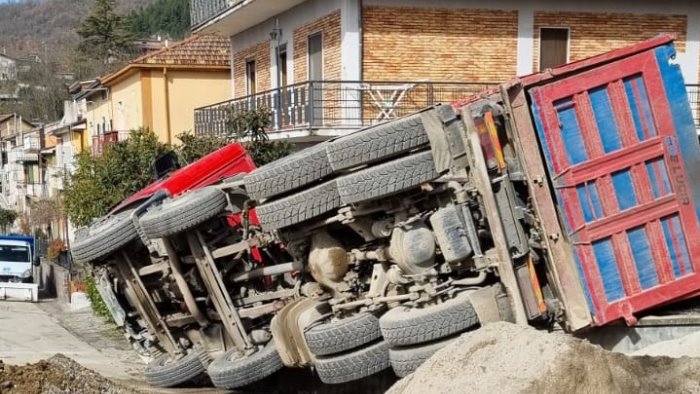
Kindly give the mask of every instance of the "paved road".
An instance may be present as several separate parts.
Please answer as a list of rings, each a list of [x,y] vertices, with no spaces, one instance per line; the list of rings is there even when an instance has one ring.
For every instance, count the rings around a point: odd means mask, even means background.
[[[18,364],[33,363],[50,357],[57,353],[61,353],[84,366],[97,372],[104,376],[141,392],[152,394],[182,394],[225,393],[210,387],[196,388],[158,389],[145,385],[143,374],[144,364],[129,347],[119,331],[101,321],[89,309],[72,313],[54,301],[45,301],[38,304],[19,302],[0,301],[0,360],[8,364]],[[309,369],[284,369],[253,386],[246,387],[240,392],[291,392],[325,394],[383,393],[396,379],[390,370],[368,379],[364,379],[343,385],[323,385]]]
[[[129,365],[131,360],[125,362],[114,357],[113,352],[108,348],[103,351],[99,350],[80,339],[59,324],[57,320],[36,304],[21,302],[5,302],[0,303],[0,359],[9,364],[18,364],[33,363],[59,353],[71,358],[86,367],[94,370],[109,378],[122,380],[137,378],[141,371],[133,365]]]

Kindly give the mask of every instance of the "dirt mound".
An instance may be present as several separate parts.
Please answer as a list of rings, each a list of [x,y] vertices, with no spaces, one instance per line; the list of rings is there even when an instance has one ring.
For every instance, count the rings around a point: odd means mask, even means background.
[[[629,392],[644,393],[671,392],[700,393],[697,373],[700,369],[700,359],[689,358],[675,359],[664,357],[629,357],[622,354],[610,352],[584,341],[562,333],[549,333],[507,323],[493,323],[475,331],[462,335],[455,343],[439,352],[426,362],[414,373],[396,383],[387,393],[422,394],[426,392],[452,394],[456,392],[485,393],[501,392],[506,393],[625,393]]]
[[[4,364],[0,359],[0,394],[36,394],[91,393],[118,394],[134,393],[134,391],[118,386],[95,372],[84,367],[72,360],[60,354],[58,354],[46,360],[42,360],[36,363],[19,366]]]

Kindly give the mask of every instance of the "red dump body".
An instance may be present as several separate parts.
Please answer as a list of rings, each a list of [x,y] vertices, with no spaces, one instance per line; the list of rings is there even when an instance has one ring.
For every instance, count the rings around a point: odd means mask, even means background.
[[[700,290],[700,177],[700,145],[680,68],[673,62],[675,51],[671,36],[660,36],[646,42],[525,77],[517,81],[529,110],[528,118],[522,115],[516,119],[524,151],[539,145],[548,175],[549,194],[554,195],[558,214],[540,217],[548,228],[563,228],[565,245],[572,259],[554,259],[555,264],[570,264],[576,268],[593,324],[598,326],[621,318],[633,324],[639,312],[695,294]],[[540,170],[534,160],[525,158],[527,170],[534,175]]]

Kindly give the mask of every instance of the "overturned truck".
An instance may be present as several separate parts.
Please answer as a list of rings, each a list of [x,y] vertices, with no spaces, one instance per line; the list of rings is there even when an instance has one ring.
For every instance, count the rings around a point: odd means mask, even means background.
[[[675,54],[671,36],[660,36],[646,42],[505,83],[495,90],[448,105],[441,105],[324,142],[256,169],[242,146],[234,143],[174,173],[121,203],[110,214],[80,232],[72,250],[74,259],[90,264],[113,316],[147,364],[146,377],[152,385],[171,386],[208,377],[216,387],[237,388],[259,380],[284,367],[312,367],[324,383],[337,384],[362,378],[388,368],[403,377],[460,333],[499,319],[545,327],[557,324],[572,332],[621,321],[632,325],[644,311],[695,295],[700,291],[698,228],[700,185],[700,149],[680,69],[672,61]]]

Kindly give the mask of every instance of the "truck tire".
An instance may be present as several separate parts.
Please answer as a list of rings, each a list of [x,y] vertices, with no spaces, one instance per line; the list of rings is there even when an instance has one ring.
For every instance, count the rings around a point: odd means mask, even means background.
[[[74,260],[79,263],[84,263],[100,259],[109,255],[118,250],[133,240],[138,238],[138,234],[130,216],[133,210],[128,210],[117,214],[104,217],[100,219],[87,228],[80,229],[76,234],[76,238],[71,247],[71,253]]]
[[[171,355],[165,354],[158,357],[148,364],[145,373],[146,380],[150,385],[158,387],[173,387],[195,379],[206,372],[207,365],[209,362],[209,357],[203,349],[194,349],[187,354],[177,360],[173,360]]]
[[[330,143],[326,149],[332,170],[337,171],[375,162],[401,154],[429,143],[428,137],[423,124],[420,113],[361,130],[340,138]]]
[[[327,384],[338,384],[360,379],[372,375],[390,367],[388,346],[383,340],[376,343],[351,352],[338,355],[317,357],[314,361],[314,365],[321,381]]]
[[[214,385],[219,388],[230,389],[235,389],[258,381],[274,373],[282,368],[283,364],[275,345],[274,340],[270,340],[263,348],[248,356],[241,358],[237,349],[230,350],[223,355],[212,362],[208,367],[207,372]]]
[[[345,319],[332,321],[311,327],[304,334],[309,349],[315,356],[324,356],[339,353],[362,346],[375,340],[381,337],[381,331],[379,325],[379,319],[372,313],[364,312]]]
[[[405,346],[428,342],[443,338],[462,332],[479,323],[476,313],[468,298],[464,295],[460,295],[440,304],[428,306],[424,308],[412,308],[405,306],[401,306],[391,309],[380,318],[381,331],[385,341],[392,347]]]
[[[257,207],[256,210],[261,226],[266,232],[299,223],[339,208],[342,204],[338,191],[336,180],[332,180],[299,193],[266,203]]]
[[[421,344],[416,346],[392,348],[389,349],[389,356],[392,368],[398,377],[404,377],[415,371],[419,366],[439,350],[454,342],[456,338],[450,338],[441,341],[425,344]]]
[[[140,224],[146,236],[151,239],[160,238],[176,234],[194,227],[216,216],[225,210],[227,202],[224,192],[214,187],[203,187],[186,193],[171,199],[167,199],[161,204],[150,209],[140,219]]]
[[[294,190],[323,178],[332,172],[326,152],[326,143],[320,143],[265,165],[253,171],[244,178],[244,182],[247,192],[251,198],[258,201]]]
[[[376,199],[410,189],[423,183],[428,182],[438,177],[431,152],[425,151],[375,166],[338,178],[338,190],[343,204],[351,204]]]

